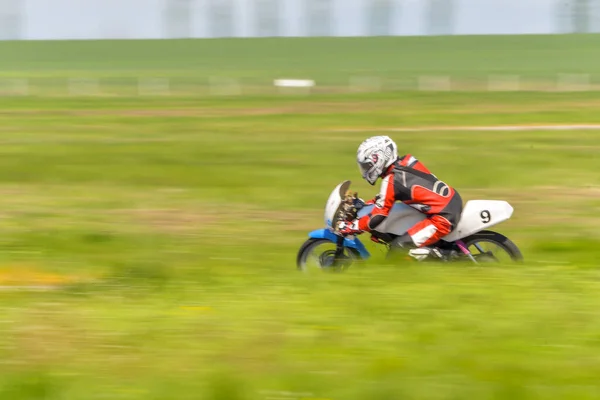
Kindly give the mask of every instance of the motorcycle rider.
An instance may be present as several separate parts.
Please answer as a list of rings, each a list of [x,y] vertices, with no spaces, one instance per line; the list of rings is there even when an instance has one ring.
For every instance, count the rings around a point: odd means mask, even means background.
[[[416,158],[410,154],[399,157],[396,143],[389,136],[373,136],[363,141],[358,148],[357,161],[362,177],[371,185],[375,184],[378,178],[382,179],[379,195],[365,204],[374,204],[373,210],[368,214],[353,221],[339,221],[338,226],[339,231],[343,236],[370,232],[386,219],[396,201],[400,201],[427,215],[425,219],[417,223],[404,234],[393,239],[390,244],[391,250],[408,249],[411,256],[419,260],[432,256],[443,259],[447,256],[439,249],[430,247],[443,237],[449,234],[459,222],[463,206],[462,199],[456,190],[437,178]]]

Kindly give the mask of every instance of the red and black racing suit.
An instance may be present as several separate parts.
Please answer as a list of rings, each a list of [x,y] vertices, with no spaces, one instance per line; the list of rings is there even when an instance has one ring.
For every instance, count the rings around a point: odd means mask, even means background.
[[[384,174],[379,195],[367,203],[375,205],[371,213],[362,217],[358,221],[358,227],[361,231],[368,232],[374,229],[386,219],[396,201],[400,201],[413,207],[429,216],[406,231],[417,247],[432,245],[451,232],[459,221],[463,206],[461,197],[454,189],[438,179],[418,160],[408,153],[390,166]]]

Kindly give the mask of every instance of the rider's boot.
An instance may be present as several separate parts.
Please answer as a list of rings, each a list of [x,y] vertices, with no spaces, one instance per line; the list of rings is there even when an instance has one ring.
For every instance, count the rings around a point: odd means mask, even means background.
[[[404,251],[408,250],[408,255],[419,261],[422,261],[428,258],[432,258],[441,260],[445,260],[447,258],[447,254],[443,253],[440,249],[429,247],[417,247],[410,236],[406,233],[390,241],[390,250],[387,257],[394,255],[404,250]]]

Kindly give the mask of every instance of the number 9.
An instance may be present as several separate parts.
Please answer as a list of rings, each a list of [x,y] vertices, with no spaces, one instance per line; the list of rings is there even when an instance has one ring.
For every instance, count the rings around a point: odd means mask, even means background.
[[[491,221],[491,215],[489,211],[487,210],[483,210],[480,214],[480,215],[482,222],[487,224],[488,223]]]

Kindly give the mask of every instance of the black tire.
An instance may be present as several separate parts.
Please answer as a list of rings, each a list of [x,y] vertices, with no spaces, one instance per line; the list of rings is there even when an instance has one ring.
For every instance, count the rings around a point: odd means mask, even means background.
[[[513,242],[507,237],[499,233],[491,231],[481,231],[477,233],[462,239],[466,246],[468,248],[476,243],[481,241],[486,242],[493,243],[502,248],[510,256],[512,261],[517,262],[523,262],[523,257],[521,252],[514,242]]]
[[[320,245],[328,243],[329,244],[335,244],[329,240],[325,239],[319,239],[311,238],[303,243],[298,252],[296,260],[296,265],[298,270],[303,271],[305,266],[308,255],[311,254],[312,250]],[[351,259],[352,263],[361,257],[355,249],[350,248],[346,248],[348,255]]]

